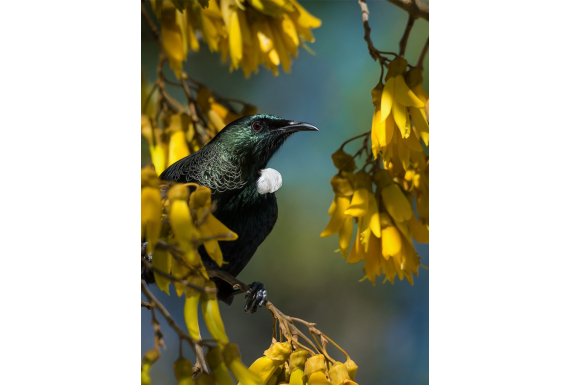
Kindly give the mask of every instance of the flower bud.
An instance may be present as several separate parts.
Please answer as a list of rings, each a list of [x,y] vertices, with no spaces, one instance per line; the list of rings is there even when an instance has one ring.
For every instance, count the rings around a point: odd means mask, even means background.
[[[348,179],[343,177],[339,175],[335,175],[331,178],[330,183],[331,185],[335,194],[335,195],[349,197],[354,194],[354,190],[352,184]]]
[[[193,366],[191,360],[180,357],[177,361],[173,363],[174,373],[179,385],[194,385],[193,374]]]
[[[141,169],[141,187],[147,187],[158,188],[159,184],[158,176],[157,176],[156,172],[151,165],[147,165],[147,166]]]
[[[171,202],[175,200],[179,200],[188,201],[189,193],[188,189],[187,187],[182,185],[183,184],[175,184],[175,185],[171,187],[168,191],[168,197]]]
[[[395,59],[391,61],[388,65],[388,71],[385,79],[388,80],[389,78],[404,74],[406,70],[407,66],[408,63],[406,59],[400,57],[396,57]]]
[[[262,381],[260,377],[251,371],[247,369],[241,360],[241,357],[238,346],[235,344],[231,343],[226,345],[223,351],[223,357],[225,364],[232,372],[235,378],[243,385],[259,385]]]
[[[333,385],[357,385],[349,376],[348,371],[346,365],[340,362],[336,362],[330,370],[330,380]]]
[[[216,380],[214,376],[210,374],[203,373],[196,377],[195,381],[196,385],[216,385]]]
[[[358,369],[358,367],[356,363],[353,360],[349,359],[348,359],[345,364],[347,368],[350,379],[354,380],[355,379],[355,375]]]
[[[216,346],[209,349],[206,355],[206,360],[211,369],[214,376],[216,380],[217,385],[234,385],[232,380],[229,374],[226,366],[223,360],[221,350],[220,348]]]
[[[307,359],[306,363],[305,364],[305,375],[309,376],[311,374],[318,371],[322,371],[322,372],[326,371],[325,358],[323,354],[317,354]]]
[[[345,152],[341,148],[331,155],[333,162],[334,166],[341,171],[347,171],[351,172],[356,170],[356,165],[353,157]]]

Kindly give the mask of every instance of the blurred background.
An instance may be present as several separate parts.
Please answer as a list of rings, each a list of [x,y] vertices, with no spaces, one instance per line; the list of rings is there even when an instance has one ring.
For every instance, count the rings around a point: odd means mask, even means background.
[[[273,230],[238,279],[246,283],[259,281],[265,284],[270,302],[286,314],[316,323],[318,328],[346,350],[359,366],[355,381],[361,384],[427,384],[429,380],[429,271],[421,269],[412,286],[405,280],[384,283],[378,278],[375,287],[368,281],[358,282],[364,275],[361,263],[349,266],[338,252],[338,235],[323,239],[319,235],[329,221],[328,209],[334,197],[329,181],[336,172],[330,156],[346,140],[371,129],[373,107],[370,92],[379,80],[381,66],[369,56],[365,41],[360,7],[355,1],[300,1],[309,12],[322,20],[322,26],[312,31],[317,41],[309,45],[315,56],[301,49],[289,75],[281,71],[277,78],[264,68],[246,80],[241,71],[229,72],[229,63],[222,64],[219,53],[211,53],[202,42],[199,53],[190,53],[184,67],[188,74],[225,97],[243,100],[256,106],[258,111],[313,124],[321,130],[317,133],[299,133],[292,136],[272,159],[268,166],[279,171],[283,178],[283,186],[276,194],[279,206],[279,218]],[[248,366],[263,354],[271,343],[272,319],[269,311],[261,309],[253,315],[243,314],[244,296],[236,296],[232,307],[219,303],[228,337],[240,347],[243,362]],[[369,1],[371,37],[378,50],[396,52],[408,18],[407,12],[383,0]],[[168,348],[150,371],[153,384],[176,384],[171,364],[178,357],[178,338],[157,312]],[[141,48],[142,66],[149,82],[155,81],[159,48],[142,20]],[[428,35],[428,22],[419,18],[413,26],[405,57],[414,65]],[[172,289],[170,298],[153,284],[150,289],[172,314],[178,325],[184,325],[182,310],[184,302]],[[141,355],[154,346],[150,311],[141,308]],[[429,266],[429,246],[415,243],[423,265]],[[424,63],[424,88],[429,92],[429,52]],[[151,163],[148,148],[142,140],[141,166]],[[181,91],[172,87],[168,89],[180,102],[185,100]],[[342,354],[331,347],[329,353],[336,359],[344,359]],[[356,140],[347,150],[353,153],[362,143]],[[184,354],[195,362],[193,352],[186,346]],[[166,64],[166,74],[171,79],[175,78]],[[200,324],[203,333],[207,333],[206,325]]]

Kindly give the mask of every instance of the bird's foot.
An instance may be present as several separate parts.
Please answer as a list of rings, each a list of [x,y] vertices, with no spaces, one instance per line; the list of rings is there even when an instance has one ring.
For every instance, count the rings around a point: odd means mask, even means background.
[[[256,312],[259,306],[263,306],[267,301],[267,292],[263,284],[259,282],[253,282],[249,287],[249,289],[246,293],[246,303],[244,307],[244,312],[252,314]]]

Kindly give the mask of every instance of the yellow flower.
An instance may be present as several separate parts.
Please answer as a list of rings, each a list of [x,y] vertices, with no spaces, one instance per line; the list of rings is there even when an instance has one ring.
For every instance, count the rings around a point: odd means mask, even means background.
[[[243,385],[258,385],[262,383],[262,379],[258,375],[247,369],[244,365],[241,360],[241,355],[238,347],[236,344],[230,343],[225,346],[223,352],[223,358],[226,365],[232,372],[235,378]]]
[[[155,172],[149,165],[141,170],[141,238],[147,240],[148,244],[147,249],[149,252],[153,252],[156,244],[160,235],[161,227],[162,206],[160,192],[158,188],[159,181]]]
[[[346,212],[350,204],[350,198],[353,194],[353,189],[350,180],[340,175],[334,175],[330,182],[333,188],[335,195],[333,202],[329,210],[329,215],[332,215],[329,223],[320,236],[323,237],[327,237],[339,233],[339,243],[341,252],[344,258],[346,257],[352,235],[353,224],[352,219]]]
[[[365,263],[364,270],[367,279],[371,281],[374,286],[375,284],[375,276],[380,276],[381,251],[381,243],[384,239],[384,234],[382,234],[382,238],[380,239],[374,235],[370,237],[369,243],[369,247],[367,251],[364,251],[364,257]]]
[[[229,374],[227,367],[223,360],[221,350],[218,346],[209,348],[208,352],[206,355],[206,360],[216,380],[216,384],[221,385],[234,385],[233,381]]]
[[[352,380],[349,375],[348,370],[345,364],[340,362],[336,362],[330,370],[330,377],[332,385],[359,385]]]
[[[385,121],[392,112],[397,127],[399,128],[403,138],[409,137],[411,130],[411,126],[408,111],[406,107],[410,107],[423,108],[425,104],[413,93],[407,85],[403,76],[406,70],[407,64],[407,60],[397,57],[388,66],[388,72],[386,76],[386,83],[382,92],[380,114],[380,122]]]
[[[368,251],[369,238],[373,232],[377,237],[380,237],[380,229],[379,214],[375,196],[372,192],[372,184],[370,176],[363,171],[359,171],[354,176],[356,190],[352,198],[351,204],[344,213],[353,217],[358,217],[358,233],[357,244],[360,241],[364,246],[364,252]]]
[[[195,381],[196,385],[216,385],[216,378],[211,374],[207,374],[203,371],[201,374],[196,377]]]
[[[152,264],[154,268],[167,274],[171,272],[172,264],[172,259],[171,254],[164,250],[155,249],[152,255]],[[167,278],[155,272],[154,271],[154,276],[158,287],[169,295],[169,285],[171,281]]]
[[[180,115],[177,115],[172,115],[170,118],[170,125],[167,130],[170,134],[169,146],[168,163],[168,167],[174,163],[190,154],[187,143],[187,139],[182,125],[188,125],[188,121]]]
[[[189,287],[185,287],[185,303],[183,311],[185,321],[189,334],[193,339],[197,340],[201,339],[198,321],[198,311],[201,293],[197,290]],[[205,279],[200,275],[193,275],[187,279],[187,280],[194,285],[200,287],[205,287]]]
[[[187,262],[192,266],[197,266],[201,265],[201,260],[195,248],[195,243],[199,237],[199,233],[193,223],[190,213],[190,209],[187,202],[189,194],[188,188],[180,184],[176,184],[168,190],[168,196],[170,204],[169,209],[169,215],[170,225],[178,244],[178,248],[184,252]]]
[[[308,357],[308,352],[304,350],[297,350],[291,354],[290,359],[290,369],[291,373],[289,383],[291,385],[305,385],[304,378],[303,380],[304,374],[304,366],[306,361]]]
[[[243,0],[211,0],[205,9],[192,2],[157,1],[151,1],[153,9],[161,24],[162,40],[171,67],[180,79],[182,68],[182,62],[186,60],[189,45],[194,52],[199,49],[196,30],[200,31],[202,37],[212,52],[221,52],[223,63],[230,56],[230,72],[241,66],[246,78],[253,72],[257,73],[259,64],[265,64],[276,76],[278,72],[277,67],[281,64],[286,72],[290,72],[291,56],[296,57],[298,47],[303,46],[310,52],[303,42],[315,42],[310,30],[321,26],[321,21],[307,12],[298,2],[290,0],[247,0],[249,4],[245,5]],[[199,0],[203,7],[207,1]]]
[[[220,342],[227,343],[229,342],[221,317],[215,292],[213,293],[201,293],[200,300],[203,317],[206,325],[212,337]],[[215,289],[215,284],[209,280],[204,287],[208,288]]]
[[[157,349],[152,349],[147,351],[143,357],[142,361],[141,370],[141,385],[150,385],[151,382],[149,374],[149,371],[152,365],[158,360],[160,354]]]
[[[188,50],[188,46],[185,38],[188,28],[185,15],[176,9],[172,1],[163,1],[161,10],[160,21],[162,40],[162,44],[169,61],[171,67],[178,79],[181,77],[182,63],[186,58]]]
[[[141,117],[141,131],[142,135],[148,143],[152,162],[158,176],[164,171],[166,162],[165,154],[164,150],[160,142],[155,143],[155,137],[159,138],[158,136],[153,134],[153,130],[152,125],[148,117],[144,113]]]
[[[412,215],[408,222],[412,235],[415,240],[420,243],[429,243],[429,227],[421,223],[416,219],[415,215]]]
[[[269,349],[264,352],[264,356],[258,359],[250,366],[249,371],[255,374],[261,378],[261,384],[266,384],[267,382],[277,369],[280,366],[288,359],[291,353],[291,346],[289,342],[284,342],[282,343],[274,343]],[[237,385],[247,385],[241,382]]]
[[[305,363],[305,375],[309,376],[313,373],[320,371],[325,372],[326,370],[325,358],[323,354],[316,354],[307,359]]]
[[[353,380],[355,379],[355,375],[358,369],[358,367],[356,363],[353,360],[349,359],[345,362],[345,364],[347,368],[350,379]]]
[[[194,385],[193,374],[193,367],[192,362],[188,359],[181,357],[175,361],[173,366],[175,375],[179,385]]]
[[[313,373],[309,376],[308,385],[331,385],[331,382],[327,379],[326,375],[322,371],[318,371]]]
[[[318,354],[307,359],[305,366],[305,374],[308,378],[308,385],[330,385],[330,382],[325,375],[326,367],[324,355]]]
[[[211,210],[211,190],[203,186],[199,186],[192,194],[190,198],[190,209],[196,211],[195,215],[198,229],[204,242],[204,246],[209,256],[221,267],[223,260],[222,253],[217,240],[225,241],[229,241],[237,239],[238,235],[230,230],[212,215]]]
[[[383,204],[390,215],[395,221],[400,222],[407,220],[412,216],[412,210],[411,205],[398,185],[394,183],[387,169],[377,169],[374,174],[374,181],[381,195]]]
[[[422,85],[423,81],[423,71],[419,68],[411,68],[406,75],[406,81],[411,90],[424,104],[424,108],[420,108],[413,106],[409,107],[411,117],[419,134],[424,141],[425,145],[429,146],[429,130],[428,115],[429,107],[428,103],[429,97]]]

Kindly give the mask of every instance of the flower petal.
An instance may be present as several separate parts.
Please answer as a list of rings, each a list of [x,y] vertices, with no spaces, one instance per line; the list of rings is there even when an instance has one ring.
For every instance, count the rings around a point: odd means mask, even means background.
[[[382,200],[388,212],[393,219],[398,222],[401,222],[410,218],[412,214],[412,209],[410,204],[399,187],[394,183],[390,183],[380,191]]]
[[[351,216],[356,217],[360,217],[364,215],[368,209],[368,190],[362,188],[355,191],[350,206],[346,209],[344,213]]]
[[[160,250],[156,249],[152,254],[152,266],[158,270],[165,273],[170,274],[172,265],[172,258],[170,254],[165,250]],[[167,278],[160,275],[155,272],[154,276],[158,287],[169,295],[169,285],[171,281]]]
[[[405,106],[412,106],[418,108],[424,107],[425,103],[420,100],[410,89],[407,85],[402,75],[395,76],[395,101]]]
[[[369,212],[371,213],[370,217],[369,226],[373,234],[378,238],[382,237],[381,236],[380,216],[379,214],[375,196],[369,191]]]
[[[340,251],[344,259],[346,258],[350,246],[350,242],[352,238],[353,228],[353,219],[350,217],[346,217],[343,225],[339,233],[339,243]]]
[[[410,110],[411,117],[418,132],[426,145],[427,147],[429,144],[429,126],[425,115],[425,111],[422,109],[418,109],[410,106],[409,112]]]
[[[394,78],[391,78],[386,81],[382,94],[380,106],[381,106],[381,110],[380,121],[384,121],[388,116],[391,110],[394,103],[395,85]]]
[[[320,235],[322,237],[327,237],[335,234],[339,232],[344,223],[346,216],[344,212],[349,207],[350,203],[350,197],[345,197],[335,196],[336,207],[329,222],[327,226]]]
[[[415,215],[412,215],[408,222],[412,235],[415,240],[420,243],[429,243],[429,232],[428,228],[416,219]]]
[[[226,235],[231,235],[231,237],[221,237],[217,240],[224,241],[232,241],[237,239],[239,236],[228,228],[221,222],[211,214],[206,218],[206,223],[211,232],[213,236]]]
[[[409,121],[408,112],[406,107],[399,103],[395,102],[393,106],[393,113],[395,122],[400,131],[403,138],[408,137],[410,132],[410,128]]]
[[[393,256],[400,252],[402,246],[402,242],[400,234],[396,227],[392,226],[388,226],[382,230],[382,235],[381,239],[382,243],[382,254],[387,260],[389,256]]]

